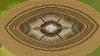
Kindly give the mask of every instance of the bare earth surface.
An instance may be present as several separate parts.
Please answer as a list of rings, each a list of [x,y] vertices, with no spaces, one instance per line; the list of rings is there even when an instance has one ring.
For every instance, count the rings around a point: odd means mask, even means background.
[[[29,8],[30,8],[43,5],[55,4],[56,5],[63,5],[67,6],[66,5],[71,7],[76,8],[83,11],[84,12],[93,18],[99,25],[100,27],[100,21],[99,17],[100,19],[100,15],[97,11],[96,13],[96,10],[89,6],[78,1],[72,0],[58,0],[58,2],[57,2],[54,0],[41,0],[43,1],[39,0],[29,0],[27,1],[26,1],[23,3],[15,6],[11,9],[2,17],[0,17],[0,28],[1,26],[0,33],[0,41],[5,47],[6,48],[13,53],[17,54],[19,56],[68,56],[66,55],[71,56],[85,56],[90,53],[94,51],[99,45],[100,47],[100,37],[99,39],[100,35],[100,28],[98,28],[98,29],[93,35],[92,37],[85,42],[79,45],[69,49],[64,49],[66,50],[52,52],[48,51],[37,50],[32,48],[27,47],[23,45],[12,39],[10,35],[5,31],[4,27],[9,20],[13,18],[12,17],[21,12]],[[2,50],[4,49],[3,47]]]

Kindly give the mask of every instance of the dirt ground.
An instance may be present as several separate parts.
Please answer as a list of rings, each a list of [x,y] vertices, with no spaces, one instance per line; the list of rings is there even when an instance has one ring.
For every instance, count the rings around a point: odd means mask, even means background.
[[[99,20],[100,16],[100,13],[99,13],[93,8],[85,4],[75,0],[58,0],[58,2],[54,0],[29,0],[21,4],[15,6],[11,9],[2,17],[1,16],[0,23],[0,28],[1,26],[0,33],[0,41],[7,49],[13,53],[14,53],[19,56],[85,56],[90,53],[94,51],[99,45],[100,47],[100,37],[99,39],[100,35],[100,28],[97,29],[97,30],[90,39],[83,43],[72,48],[63,50],[61,51],[49,52],[51,51],[44,51],[31,48],[30,48],[19,43],[13,39],[11,37],[5,30],[4,27],[9,21],[10,20],[19,13],[29,8],[30,8],[43,5],[55,4],[58,5],[63,5],[67,6],[66,5],[71,7],[76,8],[83,11],[94,19],[98,24],[100,27],[100,18]]]

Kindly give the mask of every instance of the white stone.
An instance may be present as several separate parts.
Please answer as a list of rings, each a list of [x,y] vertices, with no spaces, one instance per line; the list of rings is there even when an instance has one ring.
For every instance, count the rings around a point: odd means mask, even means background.
[[[57,30],[57,26],[53,25],[54,24],[50,24],[46,26],[45,29],[46,30],[51,33],[56,31]]]

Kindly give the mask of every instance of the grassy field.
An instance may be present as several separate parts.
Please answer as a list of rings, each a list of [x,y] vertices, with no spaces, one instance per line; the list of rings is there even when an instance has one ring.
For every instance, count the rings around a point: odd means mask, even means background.
[[[10,8],[16,4],[23,2],[25,0],[0,0],[0,16],[4,15],[5,12]]]
[[[0,16],[3,16],[6,12],[7,11],[13,6],[18,3],[20,3],[24,1],[25,0],[0,0]],[[98,11],[100,12],[100,0],[80,0],[80,1],[89,5],[93,7]],[[1,47],[0,50],[0,56],[15,56],[15,55],[11,53],[6,49],[3,47]],[[96,50],[86,56],[100,56],[100,48],[99,46]]]

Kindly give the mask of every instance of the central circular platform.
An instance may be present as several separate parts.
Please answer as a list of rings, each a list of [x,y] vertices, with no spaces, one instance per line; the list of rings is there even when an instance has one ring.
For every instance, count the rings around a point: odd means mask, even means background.
[[[61,26],[62,28],[61,24],[57,23],[56,21],[50,20],[48,21],[47,21],[43,24],[41,26],[41,30],[39,30],[47,36],[51,37],[56,35],[62,31]]]

